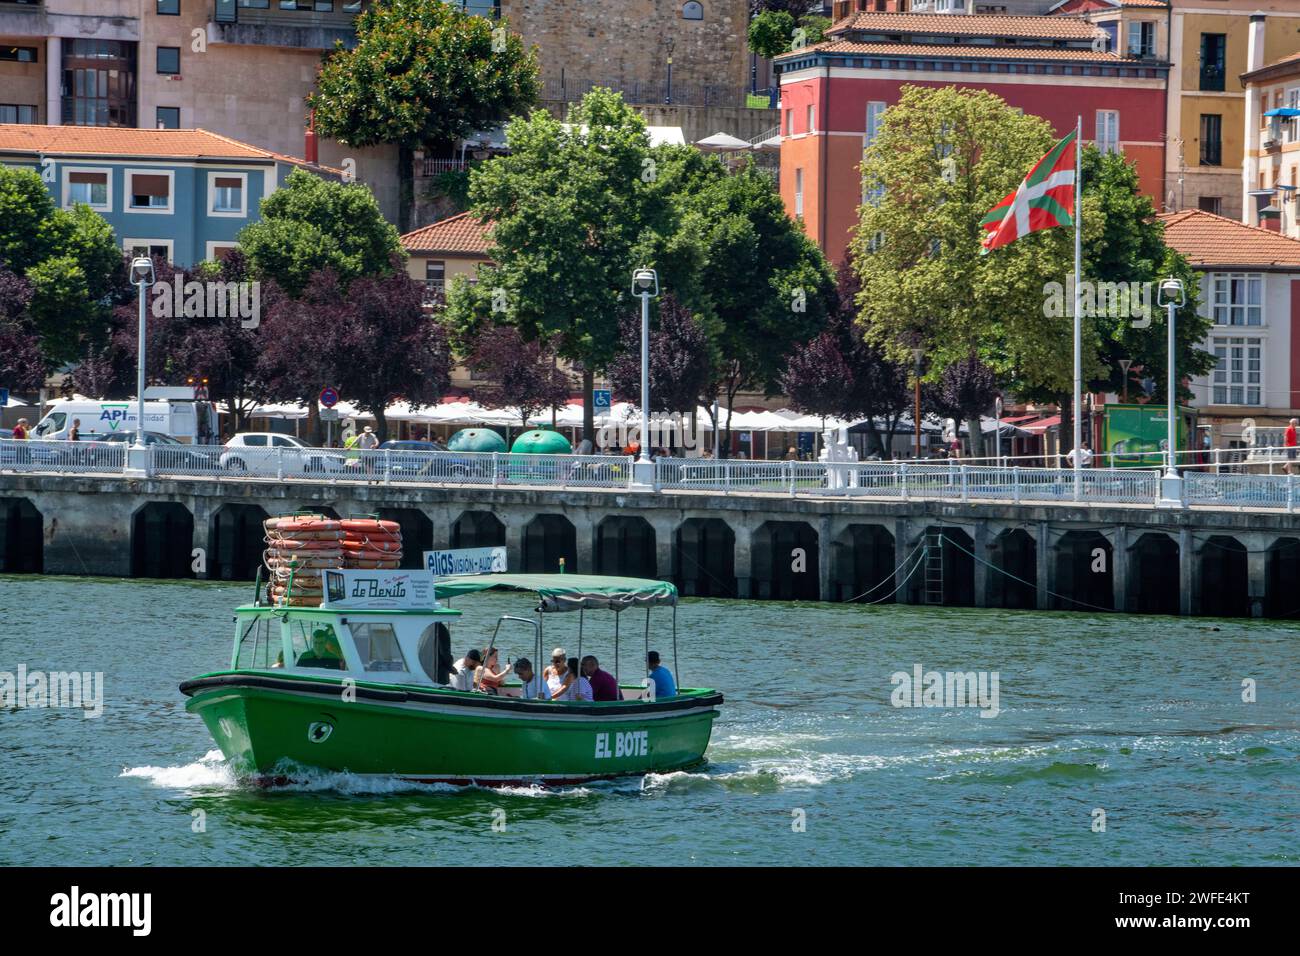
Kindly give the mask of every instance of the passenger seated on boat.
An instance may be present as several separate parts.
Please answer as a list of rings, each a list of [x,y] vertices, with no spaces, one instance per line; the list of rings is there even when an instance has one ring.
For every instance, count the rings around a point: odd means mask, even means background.
[[[454,662],[453,666],[454,670],[449,683],[452,689],[464,691],[472,691],[476,688],[474,684],[476,670],[482,663],[482,657],[479,649],[473,648],[466,652],[464,657]]]
[[[592,689],[592,699],[596,701],[615,701],[621,699],[621,695],[614,677],[600,668],[597,658],[593,655],[587,655],[581,659],[581,672],[586,678]]]
[[[496,671],[499,664],[499,653],[497,648],[492,647],[488,650],[486,658],[482,665],[476,669],[475,681],[480,691],[496,696],[507,675],[513,670],[513,666],[508,664],[504,671]]]
[[[342,670],[346,668],[341,649],[333,632],[324,628],[318,628],[313,631],[311,645],[296,661],[296,666],[303,667]]]
[[[559,690],[553,694],[551,699],[557,701],[591,701],[593,697],[591,684],[579,671],[579,661],[577,657],[568,657],[565,672],[561,679],[561,684]]]
[[[522,683],[520,698],[524,700],[550,700],[550,695],[545,682],[541,677],[535,674],[531,661],[527,658],[520,658],[515,665],[515,672]]]
[[[558,647],[552,650],[551,663],[541,672],[547,686],[547,699],[551,700],[560,689],[567,670],[566,666],[567,656],[563,648]]]
[[[655,684],[655,699],[677,696],[677,690],[674,679],[670,671],[661,664],[659,655],[657,651],[649,651],[647,658],[649,677]]]

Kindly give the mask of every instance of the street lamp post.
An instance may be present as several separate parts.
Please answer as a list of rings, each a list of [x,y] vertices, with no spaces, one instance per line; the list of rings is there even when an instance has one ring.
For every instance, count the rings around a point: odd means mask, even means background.
[[[642,303],[641,342],[641,428],[639,457],[634,467],[634,482],[640,485],[653,486],[653,466],[647,450],[650,432],[649,421],[650,388],[649,383],[649,299],[658,296],[659,291],[656,271],[643,267],[634,272],[632,289],[633,295],[640,296]]]
[[[1129,373],[1133,360],[1128,358],[1119,360],[1123,375],[1121,402],[1126,405],[1128,401],[1128,395]]]
[[[142,256],[133,258],[130,269],[130,282],[138,287],[138,356],[137,379],[137,410],[138,416],[135,445],[136,450],[146,448],[144,436],[145,426],[146,341],[146,289],[154,283],[155,279],[153,264],[151,258]]]
[[[922,361],[924,353],[923,349],[915,346],[912,350],[914,361],[914,418],[915,458],[919,460],[921,456],[921,379]]]
[[[1160,281],[1158,304],[1166,308],[1167,314],[1168,377],[1167,382],[1167,455],[1166,470],[1161,485],[1161,500],[1163,504],[1182,505],[1182,492],[1181,479],[1177,470],[1177,387],[1178,381],[1176,365],[1176,310],[1184,304],[1185,298],[1182,280],[1171,277]]]

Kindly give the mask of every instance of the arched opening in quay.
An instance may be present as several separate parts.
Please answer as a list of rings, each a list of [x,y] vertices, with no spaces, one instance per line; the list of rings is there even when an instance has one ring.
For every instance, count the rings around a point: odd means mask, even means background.
[[[1300,568],[1300,538],[1285,537],[1275,540],[1265,554],[1265,587],[1264,616],[1272,618],[1300,618]]]
[[[1089,611],[1114,609],[1114,553],[1112,543],[1098,530],[1071,530],[1062,535],[1055,548],[1056,574],[1051,606],[1059,610]]]
[[[722,519],[689,518],[676,529],[675,538],[678,572],[676,581],[683,596],[716,597],[736,597],[735,564],[735,535],[733,529]]]
[[[246,504],[224,504],[211,518],[209,536],[208,575],[210,579],[240,581],[254,580],[262,563],[265,534],[263,524],[268,515],[261,506]]]
[[[453,522],[450,538],[452,549],[499,547],[506,545],[506,529],[504,524],[495,514],[485,511],[465,511]]]
[[[1140,613],[1177,615],[1180,611],[1180,551],[1178,543],[1167,534],[1150,532],[1142,535],[1131,549],[1131,574],[1129,592],[1129,612]]]
[[[1034,609],[1037,605],[1037,542],[1024,528],[1003,530],[989,545],[991,568],[988,575],[988,606],[1009,609]]]
[[[641,516],[608,516],[601,520],[596,529],[595,562],[597,573],[644,578],[653,578],[657,577],[655,532],[652,526]]]
[[[193,548],[194,518],[189,509],[178,502],[150,502],[137,510],[132,518],[131,541],[132,577],[170,579],[195,577]]]
[[[820,599],[819,570],[819,541],[817,531],[806,522],[790,521],[769,521],[763,523],[753,534],[751,595],[759,599],[816,601]]]
[[[409,570],[418,570],[424,567],[424,551],[433,550],[433,527],[431,519],[420,510],[403,508],[378,509],[379,519],[398,522],[402,537],[402,559],[399,568]]]
[[[852,524],[843,529],[832,543],[831,598],[838,601],[853,601],[867,603],[894,603],[896,557],[894,536],[886,527],[874,524]]]
[[[572,572],[577,570],[577,536],[573,524],[563,515],[541,514],[536,516],[525,526],[522,537],[522,560],[524,573],[557,573],[560,569],[560,558],[564,559],[566,570]]]
[[[27,498],[0,498],[0,573],[27,573],[38,574],[43,572],[43,515]]]
[[[919,564],[909,578],[913,603],[952,606],[975,606],[974,566],[974,543],[969,533],[953,526],[931,526],[926,529],[920,543],[926,547],[924,553],[913,557]],[[907,567],[911,572],[913,567],[910,562]]]
[[[1206,540],[1200,551],[1201,595],[1200,614],[1207,616],[1230,617],[1249,617],[1251,613],[1249,586],[1248,557],[1246,546],[1234,537],[1216,534]]]

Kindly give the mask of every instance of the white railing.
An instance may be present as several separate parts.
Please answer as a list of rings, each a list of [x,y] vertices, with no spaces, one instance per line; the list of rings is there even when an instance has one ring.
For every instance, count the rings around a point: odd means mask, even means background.
[[[659,458],[655,463],[655,492],[865,498],[967,502],[1119,504],[1163,504],[1160,469],[1088,467],[1082,470],[1077,488],[1072,469],[969,463],[960,460],[843,463]],[[180,479],[292,481],[420,486],[467,485],[629,489],[632,482],[633,458],[619,455],[542,455],[285,447],[154,445],[147,450],[145,475]],[[1183,466],[1183,505],[1295,511],[1300,504],[1300,475],[1241,473]],[[0,473],[140,475],[130,467],[128,442],[0,441]]]
[[[160,477],[196,477],[353,482],[390,485],[554,485],[564,487],[628,487],[631,477],[631,459],[626,456],[528,455],[497,453],[434,452],[399,449],[330,449],[289,447],[187,446],[152,446],[148,474]]]
[[[78,442],[0,439],[0,471],[17,473],[34,472],[70,474],[121,474],[126,468],[127,442]]]

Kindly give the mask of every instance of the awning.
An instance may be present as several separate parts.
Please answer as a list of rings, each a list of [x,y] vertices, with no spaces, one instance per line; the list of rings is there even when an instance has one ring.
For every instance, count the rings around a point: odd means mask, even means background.
[[[559,612],[589,609],[606,609],[618,611],[635,607],[676,606],[678,589],[670,583],[654,580],[597,575],[563,574],[505,574],[451,576],[435,580],[435,593],[437,598],[447,598],[496,588],[535,591],[541,600],[541,610],[545,612]]]
[[[695,142],[695,146],[702,151],[725,152],[745,151],[751,149],[751,144],[747,141],[725,132],[719,132]]]
[[[1061,422],[1061,416],[1057,415],[1043,419],[1020,426],[1023,430],[1033,433],[1039,433],[1047,431],[1050,428],[1059,426]]]
[[[1268,117],[1274,117],[1274,116],[1287,118],[1300,117],[1300,109],[1289,107],[1281,107],[1263,112],[1263,116]]]

